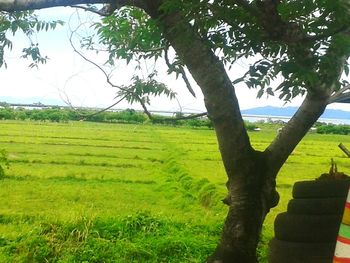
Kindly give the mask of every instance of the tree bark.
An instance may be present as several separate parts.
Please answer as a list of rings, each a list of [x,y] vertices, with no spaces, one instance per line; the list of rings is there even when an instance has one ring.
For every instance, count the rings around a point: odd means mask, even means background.
[[[220,242],[212,256],[208,260],[208,262],[225,263],[229,262],[252,263],[257,262],[256,251],[264,219],[269,210],[278,203],[278,195],[275,189],[275,181],[270,179],[275,177],[266,175],[266,154],[253,150],[242,118],[234,88],[222,63],[189,24],[183,21],[179,14],[170,14],[162,17],[162,23],[166,37],[176,52],[186,65],[203,92],[208,115],[213,122],[223,162],[228,178],[227,186],[228,192],[225,202],[229,205],[229,209]]]
[[[237,262],[248,263],[257,263],[256,250],[259,241],[262,225],[266,215],[272,205],[265,195],[266,175],[266,167],[265,154],[258,152],[253,152],[250,158],[242,162],[241,166],[245,166],[247,172],[238,176],[236,175],[229,179],[228,187],[230,198],[228,214],[224,226],[220,242],[214,252],[208,260],[208,262],[223,263]],[[274,190],[274,186],[269,187]],[[240,167],[235,168],[240,170]]]

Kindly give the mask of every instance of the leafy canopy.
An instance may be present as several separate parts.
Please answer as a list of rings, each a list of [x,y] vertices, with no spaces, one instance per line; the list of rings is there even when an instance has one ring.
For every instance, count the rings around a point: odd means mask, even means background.
[[[258,89],[258,96],[279,94],[280,99],[288,101],[305,92],[315,90],[320,86],[327,86],[338,72],[343,69],[347,76],[349,72],[348,64],[339,66],[339,57],[350,55],[350,38],[347,32],[350,21],[350,2],[346,0],[282,0],[276,7],[264,5],[262,1],[232,1],[222,0],[218,1],[202,0],[189,1],[179,0],[166,0],[162,6],[162,12],[178,12],[192,25],[195,31],[220,58],[229,70],[235,62],[241,59],[248,59],[253,62],[246,73],[242,76],[233,80],[234,85],[243,81],[249,88]],[[162,34],[158,22],[151,19],[142,10],[132,7],[124,7],[112,15],[93,25],[100,43],[106,46],[110,54],[108,62],[112,64],[114,59],[123,59],[127,61],[144,59],[156,61],[160,56],[166,59],[169,45]],[[180,74],[179,68],[184,66],[180,59],[175,55],[168,64],[170,73]],[[328,87],[333,92],[348,84],[347,80],[341,79],[336,87]],[[283,79],[279,86],[273,88],[271,83],[277,79]],[[271,8],[271,17],[267,18],[265,14],[267,8]]]

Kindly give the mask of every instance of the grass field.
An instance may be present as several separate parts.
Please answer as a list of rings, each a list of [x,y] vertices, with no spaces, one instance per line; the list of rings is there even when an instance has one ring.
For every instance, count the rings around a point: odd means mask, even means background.
[[[82,122],[52,123],[2,121],[0,125],[0,149],[7,150],[10,163],[6,178],[0,181],[0,262],[202,262],[215,247],[227,209],[220,201],[225,195],[225,175],[213,130],[144,125],[86,123]],[[266,244],[273,235],[273,220],[277,213],[284,211],[291,194],[292,185],[295,181],[312,179],[328,171],[331,157],[337,162],[339,170],[350,175],[350,160],[336,146],[341,142],[350,147],[350,136],[308,134],[293,153],[279,174],[277,187],[281,195],[281,202],[269,215],[265,222],[260,262],[266,262]],[[261,125],[262,131],[250,133],[252,143],[258,149],[264,149],[276,134],[276,127],[272,125]]]

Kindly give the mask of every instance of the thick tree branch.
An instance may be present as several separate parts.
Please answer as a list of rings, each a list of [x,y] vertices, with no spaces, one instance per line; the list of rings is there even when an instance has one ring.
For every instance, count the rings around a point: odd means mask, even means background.
[[[340,33],[346,33],[349,29],[350,27],[348,26],[343,26],[338,29],[331,31],[324,32],[320,34],[314,35],[308,35],[304,37],[302,41],[311,42],[311,41],[315,41],[319,40],[326,39]]]
[[[272,174],[276,176],[279,170],[300,141],[305,135],[312,126],[323,113],[328,103],[328,96],[318,96],[312,97],[311,95],[307,95],[299,109],[282,130],[275,139],[268,147],[265,151],[269,157],[269,167],[271,170]]]
[[[21,11],[47,8],[61,6],[73,6],[77,5],[96,4],[111,4],[119,8],[123,6],[133,6],[145,9],[146,5],[145,1],[141,0],[113,0],[115,1],[109,0],[0,0],[0,10],[3,11],[13,12],[14,11]]]
[[[268,35],[269,40],[281,41],[286,44],[291,44],[303,42],[307,42],[325,39],[334,35],[342,32],[348,29],[348,26],[344,26],[339,28],[332,31],[328,31],[317,35],[309,35],[303,32],[299,26],[295,23],[286,21],[283,21],[278,11],[278,6],[281,1],[279,0],[259,0],[253,3],[249,3],[248,1],[244,0],[232,0],[233,3],[241,7],[253,16],[256,17],[259,23],[263,29]],[[324,19],[328,14],[321,14],[320,20]],[[224,19],[226,23],[230,24],[230,20]]]
[[[328,102],[328,104],[335,103],[337,102],[344,97],[350,97],[350,92],[346,92],[349,91],[350,91],[350,85],[348,85],[344,87],[338,91],[333,94],[330,98]]]
[[[240,158],[248,158],[253,152],[244,124],[240,111],[239,106],[232,83],[228,76],[222,63],[214,54],[210,48],[202,40],[189,23],[185,22],[179,14],[168,14],[163,16],[161,21],[165,29],[165,36],[181,59],[186,65],[195,80],[201,88],[204,96],[209,118],[213,121],[217,136],[221,153],[226,171],[229,177],[235,173],[239,176],[240,163]],[[242,167],[243,171],[246,168]]]
[[[292,152],[308,131],[322,114],[327,106],[332,100],[331,94],[336,90],[343,72],[345,64],[349,57],[349,54],[339,53],[333,42],[328,50],[326,55],[333,63],[330,68],[322,69],[325,70],[329,69],[327,79],[322,79],[322,73],[320,76],[320,86],[308,91],[308,93],[299,109],[298,110],[274,140],[268,147],[265,152],[269,153],[269,166],[275,176],[276,176],[279,170]],[[338,92],[343,93],[347,88],[347,86],[344,90]]]
[[[258,22],[267,35],[267,39],[270,41],[280,41],[287,44],[298,43],[307,36],[305,35],[297,25],[296,23],[289,22],[283,21],[278,11],[279,0],[258,0],[254,2],[250,3],[246,0],[232,0],[233,3],[241,7],[257,19]],[[225,21],[227,23],[231,22]]]

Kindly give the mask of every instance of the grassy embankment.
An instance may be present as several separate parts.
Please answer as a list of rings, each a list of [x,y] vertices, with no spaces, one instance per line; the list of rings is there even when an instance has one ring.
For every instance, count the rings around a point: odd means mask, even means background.
[[[9,153],[10,165],[6,178],[0,181],[0,262],[202,262],[215,246],[227,208],[219,200],[225,196],[225,176],[217,148],[214,131],[205,129],[178,128],[161,126],[84,123],[76,122],[63,124],[7,121],[0,123],[0,145]],[[279,174],[278,189],[281,195],[281,203],[269,214],[264,227],[263,246],[273,234],[273,220],[276,214],[285,210],[294,181],[312,179],[329,169],[330,158],[334,158],[340,170],[350,175],[350,161],[337,147],[339,141],[350,146],[350,136],[309,134],[293,153]],[[261,132],[250,133],[252,143],[258,149],[264,149],[276,133],[276,126],[263,125]],[[265,262],[266,247],[261,246],[261,262]]]

